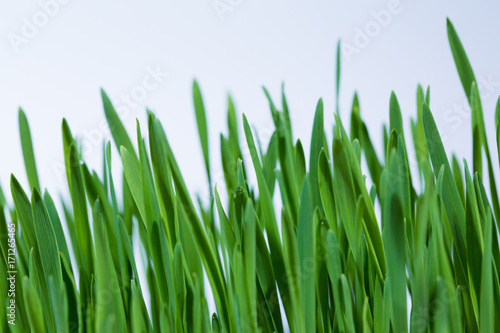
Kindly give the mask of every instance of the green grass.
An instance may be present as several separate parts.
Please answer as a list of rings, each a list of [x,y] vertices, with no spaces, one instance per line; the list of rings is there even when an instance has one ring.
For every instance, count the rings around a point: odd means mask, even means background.
[[[353,100],[349,134],[340,119],[337,103],[332,143],[325,136],[323,103],[320,98],[315,113],[308,160],[301,141],[293,136],[288,107],[283,92],[280,109],[266,90],[275,130],[266,148],[254,139],[247,117],[240,117],[228,97],[228,134],[220,136],[221,157],[228,200],[224,203],[212,177],[206,116],[200,88],[194,81],[193,96],[197,127],[210,191],[209,204],[190,195],[183,178],[191,175],[181,173],[163,127],[152,112],[147,112],[147,126],[138,124],[135,145],[103,90],[102,94],[104,111],[123,166],[123,179],[112,179],[111,143],[104,145],[102,172],[91,171],[81,159],[79,143],[64,120],[62,128],[66,170],[70,201],[63,199],[64,212],[58,212],[51,195],[40,186],[28,122],[23,111],[19,111],[20,135],[29,188],[24,190],[13,174],[10,186],[14,206],[8,205],[0,189],[0,293],[4,303],[0,308],[0,332],[266,332],[491,332],[500,331],[499,236],[500,209],[494,173],[498,165],[491,157],[485,129],[481,101],[473,70],[452,24],[447,22],[448,36],[452,54],[472,112],[472,167],[454,157],[449,161],[429,105],[429,90],[417,89],[417,113],[411,120],[411,133],[404,133],[404,120],[395,94],[390,95],[390,122],[384,131],[384,155],[379,157],[361,115],[357,95]],[[12,224],[13,220],[16,241],[15,326],[8,323],[11,253]],[[419,173],[410,174],[408,151],[414,151]],[[497,151],[500,147],[500,99],[496,111]],[[209,313],[207,295],[212,295],[217,312]],[[257,187],[252,188],[246,180],[249,174],[256,175]],[[340,59],[337,63],[337,98],[340,79]],[[274,197],[281,199],[282,209],[276,212]],[[362,159],[366,160],[368,175],[363,174]],[[483,169],[487,170],[488,183],[483,184]],[[247,146],[251,159],[242,161]],[[139,272],[144,265],[144,278],[139,282]],[[124,182],[120,193],[115,184]],[[245,133],[237,133],[241,122]]]

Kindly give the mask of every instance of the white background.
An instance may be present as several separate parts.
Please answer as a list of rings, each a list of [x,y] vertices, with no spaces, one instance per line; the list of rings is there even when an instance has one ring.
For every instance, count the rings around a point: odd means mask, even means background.
[[[12,1],[0,12],[0,183],[8,190],[9,174],[14,172],[22,183],[27,185],[20,147],[17,120],[17,108],[22,105],[30,122],[41,183],[53,193],[65,192],[65,177],[61,173],[62,155],[61,120],[66,117],[74,134],[88,143],[102,137],[101,123],[105,120],[98,88],[103,87],[114,101],[123,104],[121,96],[133,92],[148,74],[148,68],[157,68],[170,74],[126,115],[123,121],[129,132],[135,134],[135,117],[140,120],[145,131],[145,106],[151,108],[162,121],[191,191],[205,191],[204,165],[198,140],[191,96],[192,78],[198,78],[204,96],[208,119],[214,178],[220,182],[219,132],[226,132],[226,94],[231,91],[239,113],[245,113],[263,141],[269,137],[272,123],[266,100],[260,87],[264,84],[278,100],[281,82],[285,82],[295,135],[302,139],[307,153],[315,104],[320,96],[325,102],[325,123],[328,129],[333,122],[335,51],[338,38],[354,47],[359,30],[373,29],[368,45],[358,49],[361,53],[342,56],[341,108],[342,118],[347,121],[353,93],[356,89],[360,95],[361,111],[380,152],[382,123],[388,121],[388,104],[391,90],[395,90],[401,105],[409,137],[409,117],[415,115],[415,95],[417,82],[431,86],[431,106],[448,151],[468,158],[471,154],[470,112],[466,109],[459,111],[454,106],[464,104],[465,97],[454,66],[446,35],[446,16],[452,20],[465,46],[477,77],[492,81],[491,85],[483,89],[485,118],[490,145],[494,144],[494,106],[500,91],[500,56],[498,4],[483,2],[474,3],[445,1],[440,6],[430,1],[396,1],[397,13],[391,15],[385,27],[373,30],[374,14],[393,7],[394,1],[336,2],[321,1],[302,3],[226,0],[218,1],[92,1],[60,0],[56,14],[21,44],[13,43],[14,37],[24,38],[22,29],[26,21],[39,24],[44,1]],[[84,156],[90,166],[101,170],[101,144],[91,144]],[[227,3],[231,10],[220,15],[214,4]]]
[[[219,144],[219,132],[226,132],[226,93],[231,92],[239,114],[245,113],[262,141],[268,139],[273,127],[268,106],[261,88],[264,84],[278,103],[281,82],[285,82],[295,136],[302,139],[307,155],[316,101],[323,96],[325,104],[325,126],[330,133],[335,102],[335,52],[338,39],[354,47],[361,31],[370,30],[372,38],[358,49],[359,54],[342,56],[341,113],[346,125],[354,90],[359,92],[362,113],[378,151],[382,152],[382,123],[387,122],[390,91],[395,90],[401,104],[408,141],[410,118],[415,116],[417,83],[431,86],[431,108],[442,134],[447,151],[469,159],[471,155],[470,111],[462,107],[466,101],[447,42],[446,16],[453,21],[466,49],[478,80],[491,82],[482,86],[484,114],[493,159],[497,160],[494,132],[494,106],[500,91],[499,3],[490,2],[442,1],[439,5],[432,1],[401,0],[395,4],[390,1],[324,1],[304,2],[239,0],[205,1],[127,1],[61,0],[57,8],[51,7],[53,15],[44,23],[43,4],[51,1],[5,1],[0,16],[0,182],[9,198],[9,175],[13,172],[27,188],[18,130],[17,109],[21,105],[29,118],[41,182],[54,196],[67,194],[65,177],[61,170],[63,160],[61,130],[62,117],[66,118],[74,134],[91,143],[83,156],[90,166],[101,171],[101,140],[110,138],[101,130],[104,117],[99,90],[102,86],[114,101],[123,105],[122,95],[138,91],[151,68],[170,73],[134,107],[129,109],[123,123],[135,139],[135,118],[139,119],[145,133],[145,106],[153,110],[162,121],[191,193],[206,192],[205,170],[198,138],[191,96],[191,84],[194,77],[199,80],[208,116],[212,166],[215,181],[221,182]],[[380,25],[374,25],[376,15],[395,6],[397,10]],[[231,10],[221,14],[213,5],[227,4]],[[26,26],[34,23],[45,25],[27,34]]]

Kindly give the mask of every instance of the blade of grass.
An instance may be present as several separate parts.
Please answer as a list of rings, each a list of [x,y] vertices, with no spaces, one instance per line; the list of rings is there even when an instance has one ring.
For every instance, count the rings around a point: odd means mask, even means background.
[[[40,185],[37,170],[33,149],[33,145],[29,126],[28,121],[24,112],[20,107],[19,110],[19,126],[23,157],[27,174],[28,180],[30,185],[30,189],[36,189],[40,192]]]
[[[198,131],[200,141],[204,158],[206,170],[210,191],[212,190],[210,171],[209,148],[208,136],[207,123],[205,109],[200,89],[198,84],[196,80],[193,83],[192,89],[194,105],[195,112]]]
[[[310,184],[309,178],[306,174],[302,188],[300,199],[301,205],[299,209],[299,214],[297,232],[298,257],[300,268],[300,285],[302,307],[302,311],[304,316],[305,328],[307,332],[316,332],[316,308],[315,285],[315,263],[314,259],[315,253],[315,230],[313,214],[314,214],[314,204],[312,190]]]
[[[441,195],[443,199],[444,207],[452,229],[454,244],[458,252],[457,269],[461,270],[464,278],[468,275],[465,274],[466,262],[466,251],[464,235],[465,231],[465,212],[458,190],[454,181],[449,163],[446,156],[445,150],[432,114],[428,106],[424,103],[423,110],[423,118],[425,133],[432,164],[434,168],[434,172],[444,166],[443,186]],[[459,281],[462,283],[466,283],[466,281]]]

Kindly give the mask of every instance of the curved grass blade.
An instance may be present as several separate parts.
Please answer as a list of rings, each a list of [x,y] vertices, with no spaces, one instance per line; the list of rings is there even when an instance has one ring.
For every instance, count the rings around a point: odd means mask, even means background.
[[[119,282],[114,268],[105,225],[103,208],[99,200],[95,203],[93,210],[93,225],[95,233],[96,259],[96,290],[95,311],[96,315],[95,320],[95,328],[98,332],[102,331],[104,332],[109,330],[119,332],[127,332],[127,324],[121,291],[116,288]],[[112,318],[112,322],[107,321]]]
[[[493,234],[492,217],[489,213],[485,222],[485,228],[484,235],[485,239],[484,246],[484,255],[482,259],[481,277],[480,304],[479,324],[481,332],[493,332],[494,330],[495,319],[494,312],[495,314],[494,295],[497,296],[492,292],[493,288],[492,263],[492,240]]]
[[[200,89],[198,84],[196,80],[193,83],[192,89],[194,105],[195,112],[198,131],[200,141],[204,158],[206,170],[207,175],[210,189],[212,191],[210,171],[209,148],[208,136],[207,123],[205,109]]]
[[[478,203],[474,187],[466,161],[464,159],[465,168],[466,190],[466,236],[467,254],[469,275],[471,280],[470,284],[473,289],[471,293],[475,307],[477,307],[476,297],[479,297],[481,288],[481,266],[484,249],[483,235],[481,225],[479,213]]]
[[[57,241],[57,246],[59,250],[64,256],[66,258],[70,258],[69,251],[67,245],[66,240],[62,226],[54,203],[52,199],[47,190],[45,190],[43,200],[48,212],[49,216]]]
[[[121,156],[126,179],[132,195],[137,206],[142,220],[145,224],[146,229],[150,230],[152,222],[152,218],[147,215],[145,206],[144,201],[145,195],[143,189],[144,188],[140,170],[140,165],[136,162],[138,162],[132,153],[131,154],[125,146],[120,146],[120,152]]]
[[[75,221],[77,240],[78,238],[78,244],[73,246],[80,247],[83,259],[84,270],[89,277],[93,273],[94,269],[93,259],[94,255],[94,251],[88,216],[84,182],[80,164],[79,155],[73,142],[69,148],[68,154],[69,168],[69,185]]]
[[[390,127],[389,131],[391,132],[395,129],[397,131],[398,135],[402,135],[404,137],[403,125],[402,121],[402,117],[400,108],[399,103],[395,94],[393,90],[391,93],[390,102]]]
[[[168,158],[171,170],[177,196],[180,203],[187,216],[187,220],[190,224],[192,229],[192,234],[198,246],[198,250],[201,255],[214,295],[215,301],[218,308],[221,312],[221,316],[224,327],[229,328],[229,322],[226,298],[227,298],[225,285],[223,281],[223,271],[221,266],[219,257],[216,255],[203,226],[197,214],[187,189],[181,173],[169,144],[164,131],[159,122],[156,128],[159,139],[163,142],[165,151]]]
[[[80,298],[71,269],[62,253],[59,253],[62,271],[62,279],[65,285],[68,305],[68,325],[71,333],[78,332],[83,332],[82,315],[80,310],[81,306],[80,302]]]
[[[272,200],[257,153],[255,143],[246,117],[243,115],[244,128],[247,141],[258,182],[260,201],[265,221],[265,228],[267,232],[271,253],[271,257],[274,271],[282,298],[286,314],[291,314],[292,311],[288,287],[284,282],[282,278],[286,274],[282,250],[282,246],[277,224]]]
[[[348,240],[350,248],[354,250],[358,248],[358,242],[356,232],[355,206],[356,202],[354,186],[351,171],[351,167],[346,157],[345,151],[341,141],[337,139],[334,142],[333,149],[334,173],[335,175],[333,180],[334,188],[334,192],[343,194],[335,196],[337,201],[335,204],[339,211],[340,218]],[[355,261],[357,258],[357,251],[353,253],[355,256]]]
[[[35,227],[34,225],[31,205],[29,200],[26,194],[22,188],[20,184],[13,174],[11,176],[11,191],[14,203],[16,213],[23,232],[26,243],[29,249],[36,247],[37,242],[36,239]]]
[[[331,229],[333,230],[336,235],[337,232],[337,216],[336,211],[334,194],[333,187],[333,179],[331,167],[324,150],[321,151],[319,158],[319,188],[323,206],[327,220]]]
[[[123,146],[129,151],[138,163],[138,158],[133,146],[131,140],[124,127],[109,98],[103,89],[101,89],[101,95],[103,103],[104,112],[112,135],[118,151],[120,151],[120,147]]]
[[[314,120],[313,129],[311,140],[310,157],[310,165],[309,169],[310,179],[310,183],[313,199],[313,204],[319,207],[321,212],[323,212],[323,208],[321,202],[318,183],[318,161],[319,155],[321,151],[324,146],[325,138],[324,132],[323,101],[324,100],[320,99],[317,104]]]
[[[312,190],[310,184],[309,178],[306,174],[302,188],[300,199],[301,205],[299,209],[299,214],[297,230],[297,237],[298,257],[300,268],[300,285],[302,308],[304,319],[306,332],[316,332],[316,297],[315,288],[315,244],[314,205]]]
[[[387,261],[388,273],[391,278],[391,285],[392,322],[395,332],[407,332],[406,276],[405,267],[405,250],[401,250],[405,248],[405,222],[402,201],[403,195],[400,174],[401,167],[397,152],[394,149],[390,154],[387,183],[384,197],[383,212],[384,226],[382,231]],[[399,183],[401,186],[394,186]]]
[[[328,230],[326,239],[327,241],[327,268],[330,278],[332,285],[333,302],[336,320],[338,322],[339,330],[344,331],[346,326],[345,321],[344,314],[342,308],[341,287],[340,285],[341,271],[342,273],[341,266],[340,248],[335,235],[332,230]]]
[[[447,31],[449,43],[460,79],[467,97],[470,104],[472,99],[471,94],[471,89],[472,83],[476,81],[472,68],[463,46],[453,25],[451,21],[447,17]]]
[[[306,167],[305,156],[302,144],[300,140],[301,139],[298,139],[295,145],[294,152],[295,173],[296,177],[296,182],[300,187],[303,182],[303,179],[306,173]],[[301,189],[301,188],[297,189],[300,193]]]
[[[375,267],[380,278],[382,279],[386,271],[386,260],[380,231],[371,199],[365,185],[364,177],[362,175],[359,165],[356,161],[356,157],[353,149],[346,132],[338,115],[335,115],[336,123],[341,134],[340,141],[341,139],[343,145],[352,170],[351,170],[355,186],[361,193],[365,207],[365,216],[363,220],[363,228],[365,232],[366,239],[370,254],[375,263]]]
[[[486,135],[481,99],[476,79],[473,72],[472,67],[466,54],[465,50],[451,21],[447,18],[447,27],[449,43],[462,84],[470,105],[472,114],[473,151],[474,161],[473,170],[479,174],[482,179],[482,148],[484,148],[487,161],[489,181],[494,213],[497,221],[497,228],[500,224],[500,205],[496,185],[492,162]]]
[[[46,208],[40,195],[36,189],[35,189],[32,196],[32,206],[37,242],[41,256],[41,262],[44,274],[46,278],[52,277],[54,280],[55,286],[58,290],[62,281],[62,275],[59,257],[59,250],[57,244],[56,236]]]
[[[282,107],[285,120],[290,139],[293,140],[293,136],[291,122],[290,114],[284,90],[285,90],[285,86],[283,82],[282,84]]]
[[[29,278],[25,276],[23,279],[24,300],[27,305],[26,310],[30,325],[32,331],[37,332],[43,333],[47,332],[46,325],[43,315],[43,312],[39,310],[42,308],[40,299],[36,290],[32,284]]]
[[[23,156],[28,179],[30,186],[30,190],[36,189],[40,192],[40,187],[36,164],[33,149],[33,145],[29,126],[28,121],[24,112],[20,107],[19,109],[19,125],[21,141],[22,149]]]
[[[423,119],[426,138],[431,159],[435,174],[442,166],[444,169],[443,180],[443,186],[441,190],[441,194],[444,206],[452,231],[454,243],[458,253],[457,269],[461,270],[463,278],[467,276],[465,272],[466,264],[466,249],[464,236],[465,230],[465,212],[458,190],[454,181],[450,166],[438,130],[431,112],[428,106],[424,103],[423,110]],[[461,281],[463,284],[467,281]]]

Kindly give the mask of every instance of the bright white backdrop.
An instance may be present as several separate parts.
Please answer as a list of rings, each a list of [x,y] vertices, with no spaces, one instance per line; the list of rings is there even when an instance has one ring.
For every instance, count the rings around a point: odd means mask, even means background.
[[[335,50],[337,40],[341,37],[347,50],[343,54],[341,96],[342,115],[345,121],[354,89],[360,94],[361,110],[374,140],[381,143],[381,123],[388,120],[388,102],[391,89],[397,92],[407,126],[415,111],[415,92],[417,82],[431,86],[431,107],[444,137],[445,147],[461,156],[470,156],[470,112],[463,106],[465,99],[447,43],[445,21],[447,16],[452,19],[464,43],[478,78],[482,81],[486,124],[492,142],[494,105],[500,90],[500,44],[497,40],[500,23],[496,18],[500,4],[466,2],[435,4],[430,1],[391,0],[347,3],[322,1],[294,4],[284,1],[211,0],[190,2],[174,1],[111,1],[42,0],[11,2],[0,14],[0,89],[0,181],[6,188],[10,173],[14,171],[25,185],[17,124],[17,108],[22,105],[30,121],[42,185],[56,192],[65,185],[61,173],[62,155],[60,127],[62,118],[66,117],[74,133],[81,136],[87,144],[85,158],[91,166],[100,167],[103,114],[99,91],[102,86],[114,101],[125,110],[124,122],[129,131],[135,133],[135,117],[144,122],[146,105],[152,109],[163,122],[190,187],[194,191],[205,189],[203,164],[198,142],[190,92],[192,79],[198,77],[206,103],[214,173],[218,171],[219,131],[225,131],[226,94],[231,91],[239,112],[245,112],[264,141],[269,135],[272,120],[260,85],[265,85],[277,99],[281,82],[285,81],[296,134],[308,145],[315,103],[320,96],[324,98],[327,124],[333,123]],[[157,72],[156,79],[147,79],[151,72]],[[126,95],[133,95],[127,103]]]
[[[449,50],[446,34],[446,16],[452,20],[463,42],[481,86],[486,124],[490,145],[494,143],[494,106],[500,91],[500,45],[498,41],[500,4],[494,2],[444,1],[439,4],[432,1],[404,0],[291,2],[280,0],[270,2],[253,0],[153,1],[40,0],[5,2],[0,17],[0,182],[7,193],[10,172],[14,172],[23,185],[27,185],[20,147],[17,120],[17,108],[22,105],[30,122],[41,183],[54,194],[65,193],[61,131],[62,117],[67,119],[73,132],[85,141],[85,159],[91,167],[101,169],[101,141],[106,137],[99,88],[103,87],[126,115],[123,120],[130,133],[135,133],[135,117],[145,126],[145,107],[152,109],[163,123],[181,168],[193,193],[207,190],[191,97],[191,84],[194,77],[199,80],[207,110],[214,176],[220,183],[219,132],[226,131],[226,94],[231,91],[239,113],[245,112],[264,142],[269,136],[273,123],[260,85],[267,86],[272,95],[278,98],[281,82],[285,81],[295,134],[308,147],[315,104],[320,96],[324,98],[326,110],[326,125],[333,124],[335,55],[336,41],[341,38],[348,49],[342,54],[341,113],[346,122],[353,92],[358,90],[363,116],[380,152],[382,123],[387,122],[390,91],[395,90],[400,102],[409,136],[409,117],[415,115],[415,95],[417,83],[431,86],[431,106],[448,152],[471,158],[470,112]]]

